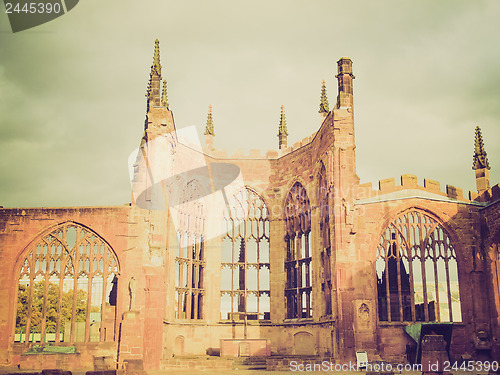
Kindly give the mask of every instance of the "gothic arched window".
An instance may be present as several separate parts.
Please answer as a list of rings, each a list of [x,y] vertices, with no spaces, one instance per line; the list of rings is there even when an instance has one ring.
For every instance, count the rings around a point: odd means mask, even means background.
[[[203,194],[198,183],[194,180],[187,184],[186,188],[183,192],[182,199],[177,211],[179,222],[179,226],[177,234],[178,245],[176,257],[175,282],[176,314],[176,318],[181,319],[203,319],[203,297],[205,292],[203,283],[205,264],[204,256],[205,208],[202,201]]]
[[[379,321],[433,321],[444,322],[461,321],[461,312],[459,291],[457,259],[453,245],[450,238],[443,227],[432,217],[420,211],[410,210],[394,219],[382,233],[378,247],[376,263]]]
[[[58,227],[35,242],[21,261],[18,286],[15,342],[81,342],[114,340],[115,331],[116,286],[119,267],[116,255],[106,242],[91,230],[75,223],[67,223]]]
[[[310,242],[311,220],[311,215],[310,202],[305,188],[297,181],[291,189],[288,194],[285,205],[285,217],[286,233],[285,238],[286,248],[285,269],[286,281],[285,288],[286,316],[288,319],[299,318],[312,318],[312,268],[311,264],[312,258]]]
[[[251,190],[247,188],[234,195],[229,202],[229,210],[225,211],[224,224],[226,234],[222,241],[221,286],[221,319],[244,320],[245,316],[252,320],[261,319],[270,320],[270,287],[269,244],[269,220],[267,206],[261,197]]]
[[[325,166],[322,162],[319,175],[318,188],[318,192],[317,196],[320,210],[320,224],[321,246],[321,266],[323,274],[321,287],[323,299],[323,315],[327,316],[332,314],[331,292],[332,290],[331,263],[330,223],[329,216],[329,193]]]

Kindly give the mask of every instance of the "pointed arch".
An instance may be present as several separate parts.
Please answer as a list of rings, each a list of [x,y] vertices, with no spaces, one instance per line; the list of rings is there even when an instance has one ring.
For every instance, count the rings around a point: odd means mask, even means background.
[[[411,208],[395,216],[382,231],[376,251],[376,266],[379,321],[437,321],[442,322],[461,321],[461,310],[458,280],[458,264],[455,248],[451,237],[444,226],[432,215],[422,210]]]
[[[205,259],[205,237],[207,222],[207,206],[205,200],[206,192],[203,185],[196,179],[187,180],[185,187],[180,194],[180,204],[171,211],[175,214],[178,222],[177,235],[178,244],[175,265],[175,299],[176,319],[203,319],[204,290],[204,276],[206,264]]]
[[[15,332],[14,341],[21,342],[79,342],[114,340],[114,324],[116,300],[116,284],[120,269],[118,257],[109,244],[93,230],[76,222],[69,221],[58,225],[45,231],[29,244],[18,260],[15,270],[18,281]]]
[[[246,187],[229,198],[229,206],[225,209],[224,218],[224,228],[226,235],[222,238],[221,271],[221,319],[242,320],[246,318],[270,320],[270,274],[269,251],[270,232],[269,223],[269,209],[262,196],[250,187]]]
[[[286,315],[287,319],[304,318],[312,318],[312,261],[310,231],[311,233],[311,204],[306,190],[300,182],[296,182],[291,188],[285,201],[285,242],[286,246],[285,267],[286,282],[285,287]]]

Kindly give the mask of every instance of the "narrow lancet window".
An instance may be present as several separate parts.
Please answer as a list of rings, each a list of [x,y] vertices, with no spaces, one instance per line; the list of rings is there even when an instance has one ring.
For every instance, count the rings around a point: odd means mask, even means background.
[[[319,204],[320,214],[320,225],[321,247],[321,269],[323,274],[321,287],[323,299],[323,315],[328,316],[332,315],[332,286],[331,263],[330,218],[329,220],[329,191],[327,182],[326,169],[322,163],[319,176],[317,196]]]
[[[204,285],[204,277],[205,261],[204,248],[205,214],[206,216],[205,207],[201,198],[203,194],[198,183],[194,180],[187,184],[182,196],[180,208],[176,212],[179,218],[179,226],[177,234],[177,241],[175,277],[176,304],[175,309],[175,317],[178,319],[203,319],[203,305],[205,292]]]
[[[293,185],[288,194],[285,205],[285,222],[286,228],[285,243],[286,247],[285,262],[285,292],[286,318],[290,319],[301,318],[312,318],[312,271],[311,260],[312,262],[310,231],[311,233],[311,213],[310,202],[305,188],[298,182]]]

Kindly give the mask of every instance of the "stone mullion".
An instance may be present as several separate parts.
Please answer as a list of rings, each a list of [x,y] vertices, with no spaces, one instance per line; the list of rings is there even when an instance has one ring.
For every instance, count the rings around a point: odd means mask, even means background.
[[[453,322],[452,304],[451,293],[451,289],[449,271],[449,262],[448,251],[450,250],[447,246],[445,249],[445,268],[446,274],[447,294],[449,313],[449,318],[450,322]]]
[[[192,313],[191,315],[192,309],[192,270],[193,266],[192,253],[193,249],[192,248],[192,243],[189,241],[193,239],[189,235],[188,239],[188,243],[186,248],[188,257],[187,264],[188,265],[187,270],[187,279],[186,302],[186,318],[191,320]]]
[[[42,309],[42,314],[41,329],[40,334],[41,332],[40,342],[43,343],[45,342],[46,322],[47,314],[47,309],[48,289],[48,284],[49,286],[48,278],[47,274],[45,275],[44,286],[43,302]]]
[[[184,263],[182,258],[179,258],[177,261],[178,266],[179,264],[179,273],[178,277],[179,277],[178,283],[178,287],[181,288],[181,287],[183,288],[186,286],[183,284],[184,274]]]
[[[80,255],[81,245],[85,248],[86,244],[86,240],[85,242],[79,244],[79,246],[75,248],[75,258],[73,261],[73,275],[74,281],[73,294],[72,309],[71,320],[70,343],[74,343],[75,339],[76,329],[76,306],[77,302],[78,282],[78,278],[80,271],[79,260],[80,262]]]
[[[235,237],[232,237],[231,240],[231,255],[232,263],[230,267],[231,269],[231,291],[233,291],[235,290],[234,285],[234,281],[235,263],[236,265],[235,256],[235,251],[236,242],[234,238]],[[231,312],[233,312],[233,308],[232,303],[233,305],[232,294],[231,297]],[[234,236],[234,222],[233,224],[233,234]]]
[[[261,311],[260,306],[260,289],[261,291],[260,282],[261,265],[260,260],[260,242],[261,238],[259,237],[258,222],[257,223],[257,236],[258,240],[256,241],[257,255],[257,264],[256,268],[257,274],[257,307],[258,319],[260,319],[261,314],[260,316]]]
[[[420,233],[421,245],[420,243],[422,257],[421,258],[422,286],[424,302],[424,322],[429,322],[428,300],[427,295],[427,284],[425,268],[425,263],[427,259],[427,243],[426,239],[422,239],[421,227],[419,224],[417,227]]]
[[[390,240],[389,241],[389,249],[385,249],[385,267],[386,273],[385,271],[386,285],[386,294],[387,314],[387,318],[390,323],[392,321],[391,306],[390,286],[389,285],[389,268],[388,264],[389,258],[389,252],[388,250],[392,248],[392,244]]]
[[[312,287],[312,279],[311,275],[312,271],[312,254],[310,254],[309,237],[309,235],[305,235],[304,241],[305,241],[306,256],[307,260],[305,264],[306,266],[306,286],[313,288]]]
[[[307,316],[308,318],[312,318],[312,311],[311,305],[312,293],[313,292],[310,291],[306,292],[306,294]]]
[[[302,297],[300,287],[301,287],[302,277],[301,278],[302,271],[300,261],[301,253],[300,243],[297,247],[301,237],[296,232],[294,240],[294,244],[295,268],[296,272],[295,277],[295,282],[296,308],[295,317],[300,318],[302,314]],[[296,230],[296,228],[293,229]],[[299,225],[300,227],[300,222]]]
[[[199,282],[198,273],[199,267],[199,262],[193,262],[192,273],[192,288],[198,289],[198,280]]]
[[[398,304],[400,319],[398,320],[403,321],[403,316],[402,290],[401,275],[401,255],[402,247],[400,242],[401,238],[401,236],[398,232],[398,228],[396,228],[396,239],[395,243],[396,247],[396,259],[397,277],[398,299]]]
[[[410,282],[410,290],[411,288],[410,297],[411,302],[410,305],[411,307],[412,321],[416,321],[415,295],[414,281],[413,274],[413,251],[416,244],[411,242],[411,228],[409,221],[410,220],[406,220],[407,233],[408,239],[407,237],[408,251],[407,257],[408,261],[408,271]],[[413,242],[415,242],[415,238],[414,240]]]
[[[47,268],[48,268],[51,262],[45,259],[45,265],[44,284],[43,303],[42,310],[41,333],[40,342],[43,343],[45,342],[46,321],[47,315],[47,302],[48,296],[49,276],[50,272],[47,272]],[[48,258],[50,256],[50,252],[48,250],[46,255],[45,253],[45,258]],[[43,257],[43,245],[41,248],[41,254]],[[43,262],[41,262],[41,266],[43,267]]]
[[[439,284],[438,273],[437,265],[438,259],[436,251],[436,242],[439,247],[439,239],[438,242],[434,241],[433,242],[433,257],[434,275],[434,279],[436,298],[436,312],[435,310],[436,316],[436,321],[441,321],[440,312]]]
[[[105,341],[105,332],[104,325],[106,310],[106,302],[107,286],[107,282],[109,267],[108,253],[108,249],[105,248],[104,253],[102,256],[103,266],[102,276],[103,280],[102,293],[101,312],[100,333],[100,341]],[[103,246],[103,244],[100,245]],[[99,261],[98,264],[99,267]]]
[[[181,294],[181,291],[178,287],[176,291],[177,297],[177,311],[178,315],[177,318],[181,320],[182,316],[183,311],[182,307],[183,291]]]
[[[194,305],[193,310],[194,314],[193,315],[194,319],[200,319],[200,317],[198,315],[198,293],[193,291],[192,292],[192,297],[191,297],[194,301]]]
[[[55,266],[57,270],[57,262],[59,261],[60,266],[59,273],[59,282],[58,301],[57,308],[56,329],[56,335],[55,342],[60,343],[61,320],[62,314],[62,303],[63,293],[64,281],[66,273],[67,262],[71,258],[69,254],[64,254],[66,255],[66,259],[59,258],[58,261],[55,261]]]
[[[28,346],[30,341],[29,336],[30,336],[31,324],[31,319],[33,311],[32,304],[33,306],[34,282],[34,277],[32,264],[30,264],[30,279],[28,291],[28,308],[26,320],[25,346]]]
[[[88,254],[89,266],[88,274],[87,276],[88,280],[87,285],[88,283],[87,290],[87,306],[85,326],[85,337],[84,341],[89,343],[90,339],[90,318],[91,310],[92,288],[92,281],[94,272],[93,268],[94,250],[96,242],[90,245],[90,254]],[[85,268],[85,263],[84,266]]]

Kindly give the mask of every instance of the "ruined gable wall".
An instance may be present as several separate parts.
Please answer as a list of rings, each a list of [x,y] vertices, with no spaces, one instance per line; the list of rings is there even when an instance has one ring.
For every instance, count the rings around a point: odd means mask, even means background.
[[[403,329],[405,324],[378,322],[378,309],[375,264],[376,258],[376,251],[382,232],[397,215],[411,209],[421,210],[436,218],[443,226],[452,240],[458,259],[461,305],[462,311],[462,323],[458,323],[454,328],[454,345],[452,349],[452,353],[472,353],[473,349],[471,342],[476,317],[485,306],[484,300],[480,295],[485,286],[481,280],[476,277],[477,268],[473,259],[479,247],[480,231],[480,206],[453,202],[436,201],[423,198],[412,198],[368,203],[356,203],[357,215],[356,251],[351,254],[353,272],[342,282],[352,286],[356,299],[370,301],[373,308],[374,324],[371,330],[373,335],[357,335],[356,346],[375,346],[383,358],[391,358],[395,360],[402,360],[406,354],[405,349],[406,345],[410,343],[407,336],[398,334]]]
[[[128,246],[126,238],[128,229],[127,218],[130,207],[123,206],[118,207],[38,208],[30,208],[0,209],[0,302],[0,314],[1,318],[0,325],[0,361],[4,363],[10,360],[18,361],[20,358],[12,358],[12,345],[15,322],[15,304],[10,302],[15,300],[17,293],[19,267],[17,263],[20,258],[41,235],[53,229],[59,224],[67,222],[74,222],[90,228],[105,240],[117,254],[122,271],[127,261],[124,251]],[[123,309],[123,298],[118,297],[118,310]]]

